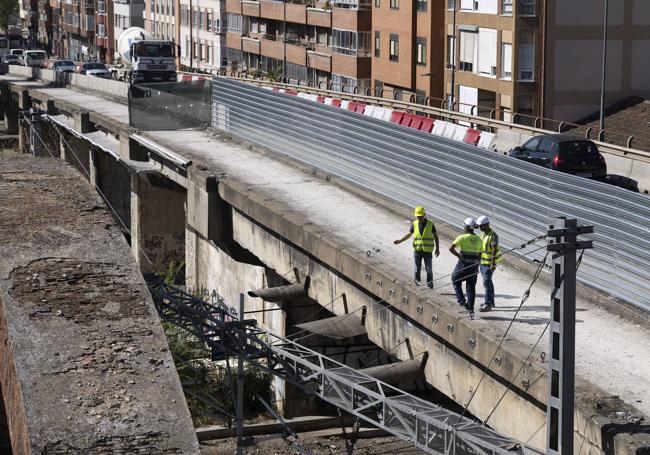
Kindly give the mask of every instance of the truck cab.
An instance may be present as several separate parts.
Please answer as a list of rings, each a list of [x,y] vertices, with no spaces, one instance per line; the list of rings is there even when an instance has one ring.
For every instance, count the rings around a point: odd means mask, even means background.
[[[172,41],[156,40],[138,40],[131,43],[130,48],[130,52],[132,71],[132,82],[136,83],[141,82],[176,82],[176,46]]]

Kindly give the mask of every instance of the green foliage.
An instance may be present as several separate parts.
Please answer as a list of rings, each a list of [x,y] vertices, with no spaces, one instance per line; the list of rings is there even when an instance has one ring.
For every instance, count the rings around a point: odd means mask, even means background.
[[[267,75],[268,75],[270,82],[274,82],[279,81],[282,76],[283,72],[283,68],[284,67],[280,66],[272,70],[268,71]]]
[[[195,427],[224,423],[208,414],[216,413],[209,405],[191,395],[188,391],[198,392],[209,395],[223,406],[234,414],[234,409],[230,379],[225,364],[218,363],[211,361],[209,348],[202,341],[180,328],[170,323],[162,323],[172,353],[181,382],[185,383],[184,387],[187,401]],[[248,367],[244,367],[244,409],[245,417],[254,417],[265,410],[257,398],[258,395],[269,402],[270,394],[271,375],[259,369]],[[233,358],[231,371],[233,387],[236,387],[236,360]],[[193,368],[186,364],[191,363]]]
[[[18,1],[14,0],[0,0],[0,30],[6,33],[9,22],[13,16],[17,15],[19,10],[19,6]]]
[[[182,284],[178,282],[179,278],[184,277],[185,262],[181,261],[177,262],[172,260],[168,266],[166,275],[164,279],[165,283],[169,285]]]

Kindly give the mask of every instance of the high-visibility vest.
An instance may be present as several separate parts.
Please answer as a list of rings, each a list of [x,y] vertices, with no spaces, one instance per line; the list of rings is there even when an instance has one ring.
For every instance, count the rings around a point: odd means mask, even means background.
[[[453,244],[459,248],[459,253],[463,261],[467,263],[473,263],[478,264],[481,258],[482,248],[483,248],[481,238],[477,235],[473,233],[466,233],[459,236],[454,240]]]
[[[482,241],[481,265],[492,265],[492,249],[490,245],[494,233],[491,229],[487,232],[483,232],[481,237]],[[494,259],[494,263],[497,264],[502,262],[502,253],[500,245],[497,245],[497,250]]]
[[[419,221],[417,220],[413,222],[414,231],[413,229],[414,238],[413,241],[413,245],[414,251],[419,252],[433,252],[435,244],[433,233],[433,222],[428,219],[425,225],[424,231],[421,233],[419,229]]]

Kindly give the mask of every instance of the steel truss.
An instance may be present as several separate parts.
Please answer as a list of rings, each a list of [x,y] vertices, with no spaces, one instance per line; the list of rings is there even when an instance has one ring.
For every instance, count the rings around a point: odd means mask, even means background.
[[[164,283],[161,279],[148,276],[147,280],[157,309],[162,319],[184,328],[202,340],[211,348],[214,359],[236,356],[285,380],[337,407],[431,454],[543,454],[543,451],[526,446],[487,427],[427,401],[418,398],[292,341],[256,328],[257,320],[236,321],[223,301],[212,305]],[[241,350],[238,341],[241,336]]]

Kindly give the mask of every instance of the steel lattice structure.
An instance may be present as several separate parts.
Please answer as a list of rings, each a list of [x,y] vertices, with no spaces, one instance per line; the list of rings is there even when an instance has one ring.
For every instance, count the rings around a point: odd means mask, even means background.
[[[256,320],[235,321],[226,305],[208,303],[166,284],[161,279],[146,277],[157,309],[162,319],[184,328],[205,342],[212,350],[214,358],[236,356],[285,380],[337,407],[429,453],[434,454],[540,454],[544,451],[528,447],[487,427],[427,401],[418,398],[292,341],[256,328]],[[239,336],[243,341],[239,349]]]

